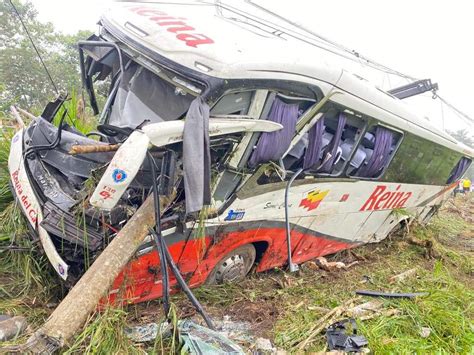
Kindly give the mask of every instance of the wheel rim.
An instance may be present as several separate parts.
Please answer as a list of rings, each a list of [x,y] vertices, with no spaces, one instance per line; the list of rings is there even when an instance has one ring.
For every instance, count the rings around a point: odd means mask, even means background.
[[[220,283],[225,282],[230,282],[242,279],[246,276],[247,272],[247,266],[244,257],[240,255],[233,255],[227,259],[222,262],[219,266],[216,271],[216,281]]]

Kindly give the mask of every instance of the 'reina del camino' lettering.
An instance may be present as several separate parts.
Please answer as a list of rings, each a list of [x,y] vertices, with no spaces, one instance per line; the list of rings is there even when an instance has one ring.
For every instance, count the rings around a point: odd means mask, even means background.
[[[192,47],[197,48],[198,45],[209,44],[215,43],[212,39],[202,34],[195,33],[195,28],[190,26],[184,22],[185,18],[179,17],[173,17],[162,11],[140,6],[138,7],[131,7],[130,11],[134,12],[139,15],[146,17],[158,25],[167,28],[167,31],[175,34],[177,39],[185,42],[186,45]]]
[[[359,211],[372,210],[391,209],[404,207],[408,199],[412,196],[412,192],[399,191],[402,185],[398,185],[394,191],[388,191],[388,187],[383,185],[378,185],[375,189],[372,194],[367,200]]]

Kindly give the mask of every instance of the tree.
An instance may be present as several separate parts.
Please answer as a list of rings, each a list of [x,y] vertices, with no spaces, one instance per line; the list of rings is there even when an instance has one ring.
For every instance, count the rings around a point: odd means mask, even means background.
[[[460,129],[456,131],[449,131],[449,134],[457,140],[462,143],[474,149],[474,139],[473,135],[470,130],[464,129]]]
[[[56,95],[54,88],[31,43],[24,29],[9,0],[3,0],[0,5],[0,110],[7,110],[10,105],[16,103],[28,109],[40,109]],[[51,23],[42,23],[37,18],[37,12],[29,1],[23,2],[12,0],[15,6],[20,14],[56,85],[60,91],[77,91],[80,86],[77,45],[77,40],[86,38],[91,34],[87,31],[80,31],[74,35],[67,35],[57,32]]]

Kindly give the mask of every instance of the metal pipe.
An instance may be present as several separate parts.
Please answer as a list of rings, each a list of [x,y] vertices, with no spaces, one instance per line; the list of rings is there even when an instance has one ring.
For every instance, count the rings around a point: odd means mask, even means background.
[[[303,170],[301,167],[291,178],[288,182],[285,191],[285,215],[286,233],[287,243],[288,263],[290,272],[294,272],[298,270],[299,269],[297,264],[293,264],[292,260],[291,239],[291,235],[289,218],[288,199],[289,190],[293,182]]]

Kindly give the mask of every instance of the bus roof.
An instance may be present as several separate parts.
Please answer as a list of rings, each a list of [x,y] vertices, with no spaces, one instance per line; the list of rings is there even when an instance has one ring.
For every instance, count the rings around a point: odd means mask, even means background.
[[[285,25],[285,31],[278,31],[279,26],[266,14],[259,16],[257,20],[250,18],[245,12],[227,5],[217,5],[213,2],[195,1],[165,1],[117,3],[102,16],[102,23],[106,28],[120,31],[137,43],[156,53],[191,69],[204,72],[208,75],[226,79],[255,77],[256,73],[267,72],[294,74],[315,79],[335,86],[414,124],[418,132],[423,131],[426,138],[472,157],[474,153],[472,149],[458,142],[448,134],[432,126],[429,121],[414,114],[407,104],[379,89],[369,82],[350,74],[343,69],[344,59],[333,53],[322,43],[318,46],[304,43],[304,34],[298,28]]]

